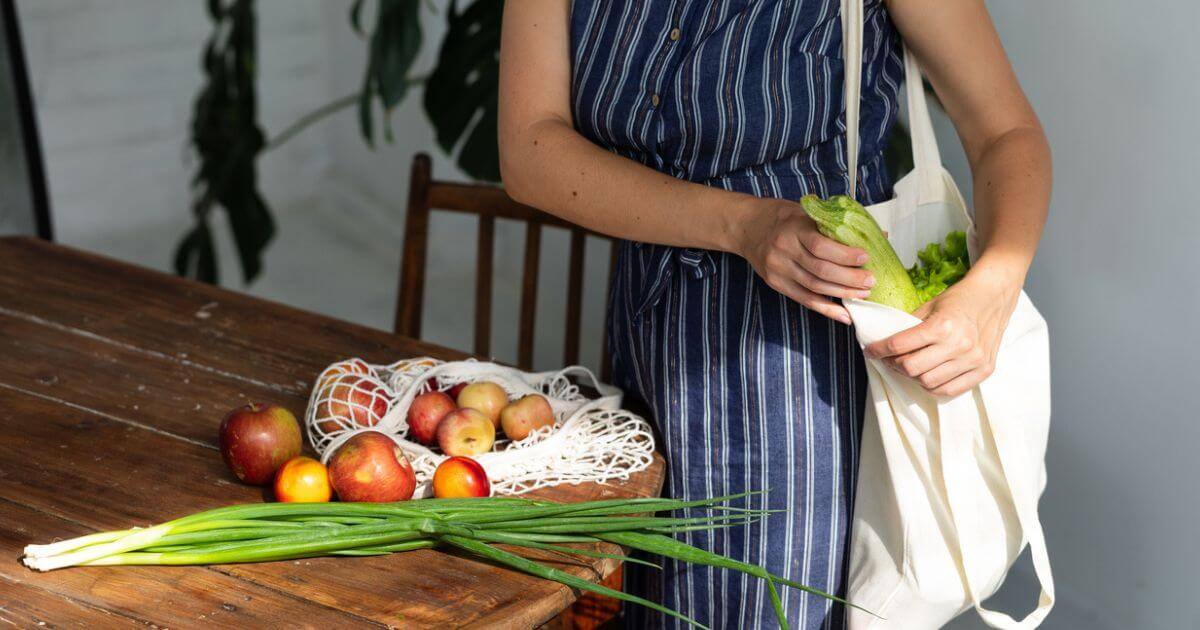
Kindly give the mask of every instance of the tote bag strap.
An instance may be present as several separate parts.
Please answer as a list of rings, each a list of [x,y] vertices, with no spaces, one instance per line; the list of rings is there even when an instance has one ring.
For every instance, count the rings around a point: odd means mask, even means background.
[[[843,40],[845,125],[846,123],[847,168],[849,180],[848,195],[856,199],[859,146],[859,127],[860,119],[863,18],[863,0],[841,0]]]
[[[863,0],[841,0],[843,21],[844,97],[846,116],[846,129],[847,165],[849,180],[849,195],[855,198],[857,189],[858,165],[860,142],[860,121],[863,41]],[[912,145],[914,170],[919,172],[922,183],[930,180],[927,173],[939,173],[943,168],[923,83],[923,76],[918,62],[910,50],[904,45],[904,57],[906,98],[908,106],[908,126]]]

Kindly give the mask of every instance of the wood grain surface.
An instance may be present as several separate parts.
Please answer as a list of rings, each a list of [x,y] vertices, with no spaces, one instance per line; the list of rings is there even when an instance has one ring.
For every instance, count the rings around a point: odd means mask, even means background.
[[[372,558],[345,558],[206,567],[77,568],[38,574],[19,565],[21,547],[96,531],[146,524],[221,505],[263,500],[261,489],[240,485],[224,467],[216,449],[217,428],[226,410],[249,401],[275,402],[302,415],[313,378],[328,364],[353,355],[378,364],[418,355],[457,360],[461,353],[28,238],[0,238],[0,625],[125,627],[262,626],[337,627],[350,626],[524,628],[542,625],[577,597],[571,589],[453,553],[425,550]],[[535,493],[540,498],[569,501],[659,494],[664,468],[659,458],[653,467],[620,484],[562,486]],[[536,557],[595,581],[615,570],[616,562],[541,555]]]

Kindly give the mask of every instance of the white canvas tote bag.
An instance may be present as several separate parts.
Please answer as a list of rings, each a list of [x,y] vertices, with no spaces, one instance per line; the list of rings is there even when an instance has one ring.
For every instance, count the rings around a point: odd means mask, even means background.
[[[1054,604],[1054,586],[1036,503],[1045,485],[1044,461],[1050,414],[1048,335],[1046,324],[1023,291],[1003,338],[994,373],[972,391],[951,399],[940,399],[926,392],[918,383],[869,358],[867,365],[869,387],[851,541],[847,599],[886,618],[882,619],[849,608],[851,630],[917,630],[939,627],[973,606],[988,626],[1012,630],[1038,627]],[[966,232],[973,261],[977,253],[973,225],[961,193],[942,165],[927,106],[920,68],[914,57],[905,50],[906,87],[915,169],[895,185],[895,198],[867,208],[884,229],[904,264],[913,265],[918,250],[930,242],[941,242],[952,229]],[[862,44],[862,0],[842,0],[849,163],[852,192],[856,183]],[[1021,621],[983,607],[981,602],[996,591],[1026,543],[1030,547],[1034,568],[1042,590],[1035,609]],[[892,308],[860,300],[846,300],[861,345],[872,343],[920,323],[916,317]]]

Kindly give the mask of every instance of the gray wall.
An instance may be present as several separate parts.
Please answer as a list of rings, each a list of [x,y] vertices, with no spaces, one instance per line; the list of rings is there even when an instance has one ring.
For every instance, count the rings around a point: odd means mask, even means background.
[[[1049,486],[1040,504],[1061,601],[1045,627],[1065,629],[1200,628],[1200,600],[1195,593],[1200,566],[1200,546],[1195,533],[1200,511],[1200,459],[1193,451],[1200,438],[1195,410],[1186,404],[1200,386],[1192,359],[1200,344],[1200,296],[1193,251],[1200,239],[1200,216],[1192,190],[1200,163],[1200,122],[1197,118],[1200,4],[1189,1],[1058,0],[1053,2],[994,0],[987,2],[1021,80],[1043,122],[1054,152],[1056,173],[1050,223],[1026,288],[1050,324],[1054,388],[1054,413],[1048,457]],[[966,167],[949,126],[942,124],[942,148],[960,184],[969,184]],[[1015,574],[1004,603],[1030,604],[1027,571]]]
[[[175,245],[190,223],[188,183],[192,167],[186,152],[192,101],[200,84],[199,53],[210,28],[202,3],[165,3],[158,0],[41,0],[19,2],[43,138],[51,201],[59,241],[167,271]],[[438,179],[464,179],[435,145],[417,90],[391,114],[397,140],[369,149],[360,136],[352,107],[328,118],[260,158],[260,184],[277,218],[279,233],[267,252],[264,274],[249,286],[241,282],[221,212],[214,217],[224,286],[379,328],[391,328],[411,158],[416,151],[431,152]],[[260,56],[259,91],[261,124],[270,136],[314,108],[360,89],[367,45],[348,25],[349,0],[264,0],[258,3]],[[452,347],[470,349],[472,324],[475,221],[462,215],[438,214],[432,222],[423,338]],[[567,248],[566,233],[548,229],[544,232],[535,366],[546,370],[561,363]],[[511,222],[497,223],[495,296],[493,302],[493,356],[514,361],[523,231]],[[582,337],[587,341],[580,361],[598,367],[607,248],[602,242],[589,243]],[[416,74],[426,73],[436,56],[444,21],[441,3],[422,12],[427,37]]]
[[[1055,152],[1056,186],[1045,242],[1030,276],[1028,290],[1052,326],[1055,410],[1048,461],[1051,481],[1041,504],[1061,599],[1046,627],[1060,630],[1200,627],[1200,599],[1194,596],[1200,545],[1194,540],[1200,459],[1190,454],[1200,432],[1184,401],[1200,384],[1187,359],[1200,345],[1200,299],[1190,250],[1200,238],[1200,212],[1192,207],[1190,186],[1197,176],[1200,124],[1196,120],[1199,4],[1187,0],[1135,2],[1115,0],[995,0],[988,2],[1021,79],[1042,119]],[[208,29],[199,4],[132,1],[41,0],[20,3],[38,102],[57,226],[63,240],[164,269],[175,241],[187,223],[187,167],[182,159],[191,99],[200,80],[196,57]],[[369,152],[357,136],[353,112],[343,112],[263,159],[264,186],[279,215],[282,234],[271,250],[265,277],[245,290],[386,328],[394,293],[409,162],[414,150],[432,151],[438,176],[460,176],[436,149],[417,100],[411,99],[393,114],[399,140]],[[357,88],[365,49],[345,24],[346,2],[263,2],[262,113],[267,130],[277,130],[305,111]],[[435,221],[427,337],[466,348],[470,289],[463,284],[473,268],[474,225],[452,217]],[[538,365],[558,363],[565,239],[547,234]],[[514,357],[512,338],[499,333],[514,314],[521,235],[503,225],[497,259],[496,355]],[[308,224],[338,234],[365,225],[371,239],[352,243],[361,258],[334,260],[331,246],[295,231]],[[1028,568],[1016,569],[997,602],[1006,609],[1020,610],[1032,601]],[[968,176],[952,131],[942,124],[942,148],[961,185],[969,189]],[[585,336],[599,337],[600,295],[589,295]],[[603,252],[595,248],[588,281],[594,292],[601,286]],[[430,40],[437,40],[437,18],[430,18]],[[980,627],[966,619],[955,628]]]

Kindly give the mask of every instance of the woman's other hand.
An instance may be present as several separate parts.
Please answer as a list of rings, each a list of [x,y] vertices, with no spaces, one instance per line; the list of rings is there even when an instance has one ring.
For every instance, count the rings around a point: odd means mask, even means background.
[[[914,315],[924,320],[921,324],[869,345],[864,349],[868,357],[880,359],[891,368],[916,380],[928,391],[941,397],[954,397],[971,390],[992,373],[1002,337],[1020,294],[1021,282],[1001,279],[983,269],[973,269],[966,277],[917,310]]]
[[[784,200],[756,199],[756,204],[741,236],[742,245],[736,253],[746,258],[761,278],[775,290],[814,311],[846,324],[852,323],[847,309],[829,298],[866,298],[875,282],[873,275],[861,267],[869,261],[865,250],[843,245],[819,233],[815,222],[805,214],[800,204]]]

